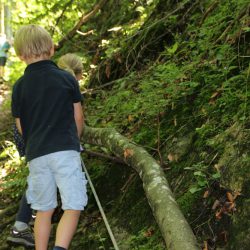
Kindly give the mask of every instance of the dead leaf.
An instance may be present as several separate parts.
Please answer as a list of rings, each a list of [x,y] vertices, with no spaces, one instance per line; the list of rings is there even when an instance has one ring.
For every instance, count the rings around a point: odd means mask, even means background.
[[[226,193],[227,198],[230,202],[234,202],[234,198],[232,194],[229,192]]]
[[[99,48],[98,50],[97,48],[96,53],[93,58],[92,63],[93,65],[97,65],[99,60],[100,55]]]
[[[214,205],[213,203],[212,210],[213,210],[217,209],[220,205],[220,201],[219,200],[215,200]]]
[[[227,238],[227,234],[229,234],[225,231],[222,231],[220,234],[220,236],[225,243],[227,243],[228,239]]]
[[[121,54],[116,54],[115,57],[116,61],[121,64],[122,63],[122,59],[120,55]]]
[[[209,104],[214,105],[215,104],[215,100],[221,95],[222,91],[222,89],[219,89],[211,95],[209,102]]]
[[[111,71],[111,67],[110,63],[107,63],[106,66],[105,72],[108,79],[110,78]]]
[[[220,168],[219,164],[215,164],[214,167],[218,172],[220,169]]]
[[[223,210],[224,209],[219,209],[221,210],[216,211],[215,216],[217,220],[220,220],[222,218]]]
[[[227,213],[231,213],[235,211],[236,210],[235,206],[236,206],[234,202],[225,202],[224,206],[224,210],[226,210],[223,212]]]
[[[208,245],[207,241],[204,241],[204,246],[202,250],[208,250]]]
[[[209,102],[210,105],[214,105],[215,104],[215,100],[213,99],[212,98]]]
[[[168,159],[170,162],[175,161],[175,157],[176,158],[174,154],[170,153],[169,153],[167,157],[168,157]]]
[[[235,191],[233,195],[233,198],[234,200],[240,195],[242,194],[238,191]]]
[[[175,116],[174,119],[174,126],[177,126],[177,120]]]
[[[123,155],[124,153],[124,157],[125,159],[129,157],[133,156],[134,153],[132,149],[127,148],[125,149]]]
[[[153,229],[149,229],[144,233],[145,237],[151,237],[153,235],[154,231]]]
[[[173,110],[175,107],[175,103],[173,101],[171,104],[171,109]]]
[[[211,99],[213,99],[218,96],[221,92],[215,91],[217,92],[214,92],[210,98]]]
[[[128,115],[128,121],[130,122],[134,120],[133,116],[132,115]]]
[[[206,190],[203,195],[203,198],[207,198],[208,197],[210,193],[209,190]]]

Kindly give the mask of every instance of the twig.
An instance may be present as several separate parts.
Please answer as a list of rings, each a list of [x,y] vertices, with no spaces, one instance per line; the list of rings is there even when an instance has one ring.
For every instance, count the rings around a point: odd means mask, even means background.
[[[91,30],[87,32],[82,32],[78,30],[76,32],[81,35],[84,36],[90,35],[94,33],[94,30]]]
[[[98,12],[103,6],[106,2],[108,0],[100,0],[100,2],[96,4],[93,8],[93,10],[88,13],[84,15],[84,13],[76,25],[59,41],[57,46],[55,46],[56,51],[57,50],[61,49],[65,41],[69,40],[78,32],[76,31],[80,29],[79,28]]]
[[[56,22],[53,28],[52,33],[52,37],[54,35],[55,29],[56,27],[59,23],[65,12],[69,5],[70,6],[73,2],[75,0],[71,0],[65,4],[60,16],[58,17]]]
[[[180,175],[175,182],[175,184],[171,186],[173,186],[173,193],[175,194],[177,190],[182,182],[185,176],[186,175]]]
[[[206,18],[217,6],[219,2],[218,0],[217,0],[210,5],[205,13],[202,18],[199,24],[199,26],[201,26]]]
[[[216,45],[219,41],[220,41],[224,39],[225,35],[226,36],[228,32],[232,27],[234,23],[233,20],[232,22],[231,20],[229,24],[220,36],[215,42]]]
[[[121,190],[124,194],[127,190],[130,184],[136,175],[136,173],[132,173],[129,177],[128,179],[121,189]]]
[[[123,165],[127,164],[123,161],[123,159],[116,157],[111,156],[98,152],[91,151],[89,150],[85,150],[84,152],[89,155],[92,156],[94,156],[107,159],[108,160],[112,161],[116,163],[125,164]]]
[[[160,150],[161,145],[160,140],[160,114],[158,114],[157,119],[157,151],[160,159],[160,163],[161,167],[163,165],[163,161],[162,156]]]

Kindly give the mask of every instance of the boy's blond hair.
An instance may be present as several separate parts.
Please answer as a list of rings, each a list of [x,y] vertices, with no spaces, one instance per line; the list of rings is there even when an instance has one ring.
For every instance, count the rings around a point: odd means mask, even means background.
[[[65,70],[72,74],[72,75],[77,76],[77,75],[82,73],[83,69],[83,67],[82,62],[80,57],[74,54],[70,53],[64,55],[59,58],[58,63],[57,63],[60,68]]]
[[[43,28],[38,25],[32,25],[34,24],[30,25],[27,25],[23,26],[16,32],[14,40],[14,48],[17,55],[17,56],[21,56],[25,58],[37,58],[42,56],[46,57],[50,57],[51,53],[51,49],[53,48],[53,44],[52,39],[49,33]]]

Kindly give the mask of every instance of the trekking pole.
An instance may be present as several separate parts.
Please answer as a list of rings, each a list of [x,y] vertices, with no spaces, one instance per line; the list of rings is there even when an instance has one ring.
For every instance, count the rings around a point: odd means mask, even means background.
[[[119,250],[119,248],[115,239],[112,231],[109,224],[103,209],[97,194],[94,187],[87,170],[81,157],[81,164],[84,171],[88,180],[92,191],[94,196],[99,209],[101,214],[106,227],[115,250]],[[83,153],[83,150],[82,151]]]

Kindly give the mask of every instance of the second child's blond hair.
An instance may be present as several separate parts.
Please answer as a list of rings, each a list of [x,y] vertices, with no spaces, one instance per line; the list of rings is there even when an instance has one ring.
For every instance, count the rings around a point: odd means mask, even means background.
[[[53,44],[52,39],[49,33],[43,28],[38,25],[32,25],[27,25],[23,26],[16,32],[14,40],[14,48],[17,55],[17,56],[21,56],[25,58],[30,58],[34,57],[35,58],[43,56],[48,57],[50,57],[51,50],[53,46]]]
[[[60,68],[65,70],[72,74],[72,75],[77,76],[77,75],[82,73],[83,69],[83,67],[82,62],[80,57],[74,54],[70,53],[64,55],[59,58],[58,63],[57,63]]]

